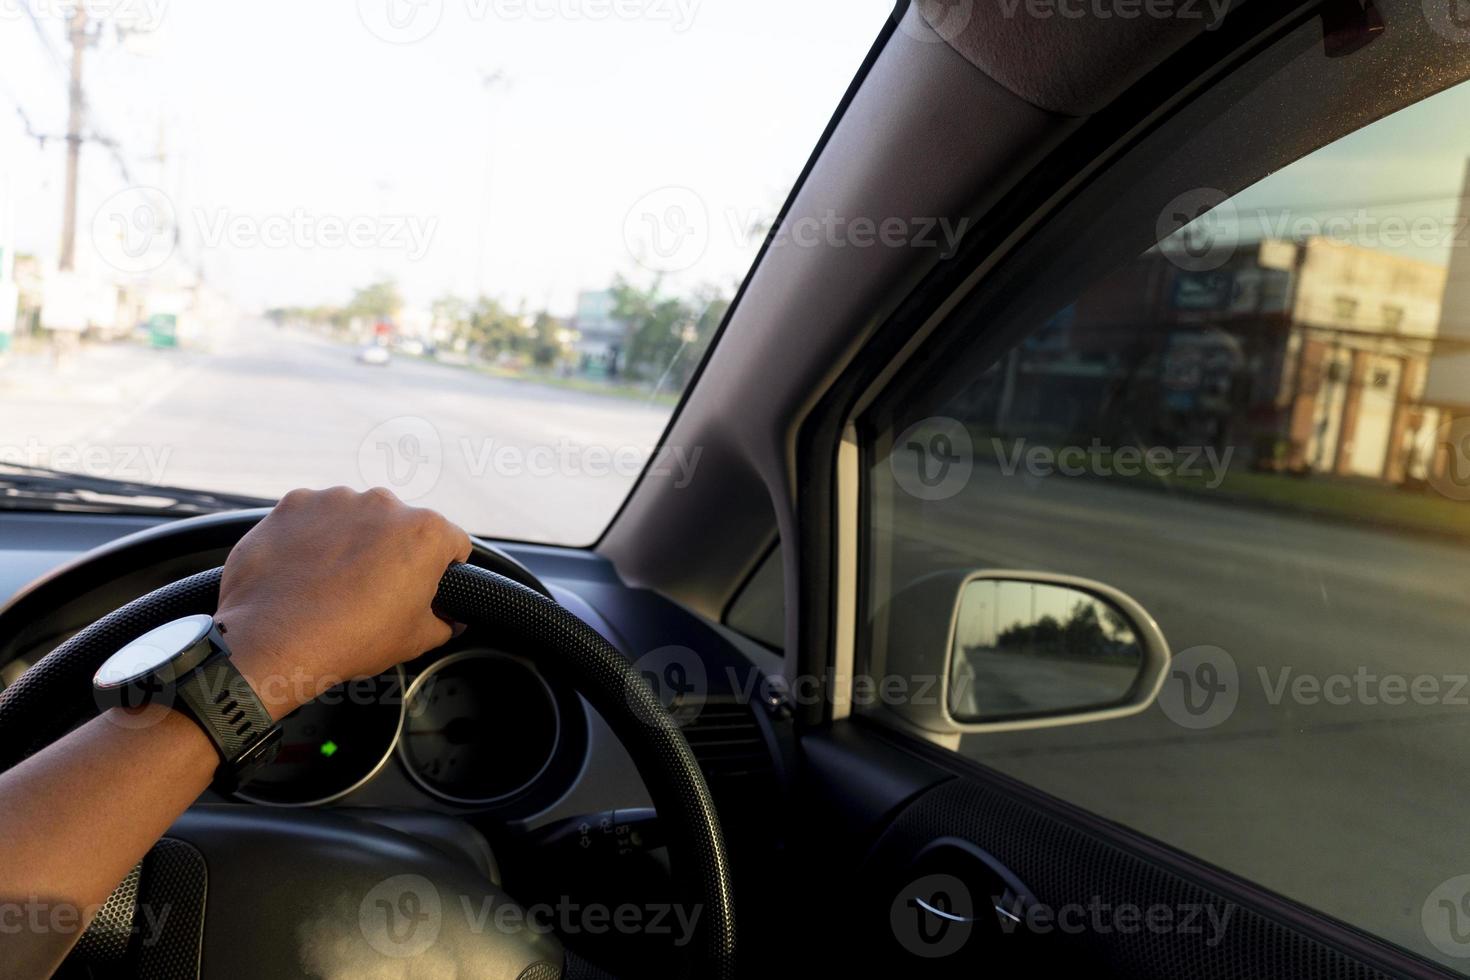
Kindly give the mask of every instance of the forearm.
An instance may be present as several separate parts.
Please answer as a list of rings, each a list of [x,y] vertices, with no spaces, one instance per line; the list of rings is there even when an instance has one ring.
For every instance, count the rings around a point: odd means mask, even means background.
[[[165,711],[148,727],[133,727],[138,719],[113,708],[0,776],[0,928],[8,974],[19,977],[46,976],[60,963],[101,904],[172,823],[207,787],[220,760],[211,742],[192,720],[172,710]]]
[[[0,775],[0,959],[7,963],[7,976],[47,976],[64,957],[96,911],[139,860],[208,786],[221,760],[211,740],[192,719],[170,708],[155,706],[137,712],[113,708]],[[258,657],[236,651],[236,664],[254,685],[268,686]],[[295,705],[277,701],[266,706],[277,719]]]
[[[161,709],[146,727],[138,724],[147,715],[131,715],[113,708],[0,776],[0,897],[11,899],[32,897],[87,905],[102,902],[171,823],[207,788],[220,759],[210,740],[193,721],[176,711]]]
[[[384,490],[358,494],[342,487],[320,492],[292,491],[232,549],[223,572],[215,621],[232,651],[231,661],[275,721],[341,680],[372,676],[448,641],[453,631],[431,608],[444,568],[470,558],[469,536],[436,514],[407,507]],[[80,935],[94,911],[208,785],[221,760],[212,740],[189,716],[155,705],[148,721],[114,708],[0,776],[0,971],[8,978],[49,975]],[[38,907],[45,923],[32,926]]]

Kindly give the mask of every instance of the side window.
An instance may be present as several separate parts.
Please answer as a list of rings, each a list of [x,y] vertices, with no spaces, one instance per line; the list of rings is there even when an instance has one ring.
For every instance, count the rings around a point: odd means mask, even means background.
[[[724,619],[725,625],[775,651],[782,651],[785,644],[785,603],[784,580],[781,548],[778,543],[765,556],[728,606]]]
[[[970,353],[915,361],[898,398],[865,414],[863,595],[869,645],[883,645],[884,617],[910,614],[903,596],[947,576],[976,594],[959,609],[913,606],[914,621],[941,619],[956,631],[948,708],[956,716],[1091,700],[1116,705],[1140,656],[1103,607],[967,577],[1000,569],[1088,580],[1128,595],[1154,618],[1173,651],[1155,701],[1141,712],[1064,727],[965,734],[951,741],[962,754],[1433,959],[1470,969],[1469,878],[1463,803],[1470,794],[1470,281],[1470,87],[1460,85],[1387,117],[1288,166],[1229,200],[1210,199],[1181,230],[1025,323],[1025,337],[999,355],[976,339]],[[975,339],[997,324],[971,323]]]

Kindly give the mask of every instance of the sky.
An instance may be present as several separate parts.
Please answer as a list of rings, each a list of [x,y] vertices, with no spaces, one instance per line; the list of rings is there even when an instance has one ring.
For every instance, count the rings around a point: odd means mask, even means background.
[[[618,273],[645,282],[658,273],[673,292],[713,285],[731,292],[749,268],[764,228],[783,201],[893,6],[886,0],[337,0],[321,4],[292,0],[86,0],[96,19],[137,28],[121,39],[109,32],[85,56],[91,130],[113,140],[132,180],[125,179],[107,147],[91,142],[83,150],[79,229],[80,268],[113,258],[140,199],[179,228],[179,253],[247,308],[341,302],[357,287],[388,276],[420,307],[450,291],[569,313],[580,289],[604,287]],[[14,199],[16,248],[54,264],[60,238],[66,114],[65,13],[57,0],[0,0],[0,198],[7,184]],[[43,148],[26,133],[50,135]]]
[[[1324,230],[1354,244],[1446,266],[1457,236],[1462,247],[1470,233],[1458,227],[1461,197],[1470,155],[1470,83],[1462,83],[1387,116],[1316,151],[1262,179],[1232,199],[1243,240],[1266,236],[1260,232]],[[1324,224],[1335,217],[1339,222],[1335,227]]]
[[[892,8],[887,0],[337,0],[324,3],[260,0],[247,6],[218,0],[85,0],[97,21],[134,28],[123,39],[109,32],[86,55],[91,134],[116,140],[116,152],[93,141],[83,150],[79,234],[82,268],[115,268],[118,237],[142,200],[180,230],[177,253],[247,308],[344,302],[355,288],[383,278],[396,279],[411,304],[426,307],[441,294],[492,295],[510,304],[570,314],[579,290],[605,287],[616,274],[647,283],[658,273],[673,293],[714,286],[731,293],[747,271],[762,237]],[[1410,243],[1364,242],[1430,261],[1445,262],[1470,140],[1470,89],[1460,86],[1386,118],[1247,188],[1234,202],[1247,221],[1312,220],[1366,210],[1367,222],[1430,222]],[[14,198],[16,247],[54,265],[60,239],[67,52],[63,0],[0,0],[0,227]]]

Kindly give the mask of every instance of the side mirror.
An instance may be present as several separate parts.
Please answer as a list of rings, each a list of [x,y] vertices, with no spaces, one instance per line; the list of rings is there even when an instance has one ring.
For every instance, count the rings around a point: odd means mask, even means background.
[[[1060,726],[1122,717],[1142,711],[1154,701],[1164,681],[1170,657],[1168,645],[1155,620],[1132,598],[1101,583],[1069,576],[1019,571],[987,571],[967,573],[939,573],[922,578],[894,597],[886,610],[886,651],[880,673],[910,680],[907,690],[921,691],[917,678],[932,677],[931,697],[910,697],[886,705],[912,725],[930,734],[949,735]]]

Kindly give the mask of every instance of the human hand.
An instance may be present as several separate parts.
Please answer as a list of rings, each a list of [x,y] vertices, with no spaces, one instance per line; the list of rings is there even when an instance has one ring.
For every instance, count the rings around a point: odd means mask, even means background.
[[[225,564],[216,615],[238,668],[277,719],[342,681],[372,676],[448,641],[453,628],[430,609],[439,581],[450,564],[467,560],[472,546],[466,533],[434,511],[406,506],[387,490],[376,489],[361,493],[340,486],[324,491],[293,490],[233,548]]]

